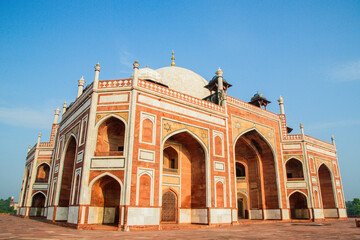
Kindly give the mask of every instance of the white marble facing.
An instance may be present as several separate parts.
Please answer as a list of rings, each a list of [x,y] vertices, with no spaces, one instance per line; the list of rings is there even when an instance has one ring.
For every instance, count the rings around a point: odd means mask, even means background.
[[[338,209],[339,211],[339,217],[344,218],[348,217],[347,216],[347,212],[346,209]]]
[[[67,222],[70,223],[76,224],[78,223],[78,219],[79,207],[77,206],[71,206],[70,205],[68,214],[68,218]]]
[[[139,101],[140,102],[152,105],[154,107],[162,108],[162,109],[176,112],[180,114],[186,115],[200,119],[217,124],[224,126],[225,124],[225,120],[220,118],[215,117],[196,111],[192,110],[172,104],[162,101],[148,97],[142,94],[138,97]]]
[[[301,145],[299,144],[284,144],[283,147],[284,150],[295,149],[301,149]]]
[[[314,209],[314,218],[317,219],[323,219],[324,217],[324,213],[323,209]]]
[[[307,145],[306,149],[307,147],[307,149],[312,151],[321,153],[334,157],[336,157],[336,153],[332,152],[316,147],[308,145]]]
[[[139,161],[143,161],[154,162],[155,160],[155,152],[153,151],[141,149],[139,149]]]
[[[232,221],[235,222],[238,220],[238,211],[235,209],[233,209],[232,212]]]
[[[210,209],[210,222],[211,224],[224,223],[231,223],[231,209]]]
[[[305,181],[289,181],[286,183],[286,187],[289,189],[302,189],[307,188],[307,185]]]
[[[249,218],[252,219],[256,219],[254,220],[258,219],[262,219],[263,215],[262,217],[262,210],[249,210]]]
[[[191,223],[191,209],[180,209],[179,214],[179,223]]]
[[[67,207],[57,207],[56,212],[55,220],[67,220],[68,216],[68,212],[69,208]]]
[[[73,120],[79,116],[81,112],[82,112],[90,106],[91,100],[90,98],[89,100],[88,100],[74,113],[65,121],[66,122],[62,124],[59,130],[60,131],[61,131],[67,127]]]
[[[46,218],[48,219],[46,220],[52,220],[53,218],[54,211],[54,207],[48,207],[47,214]]]
[[[44,216],[45,208],[43,208],[31,207],[30,209],[29,216],[40,216]],[[38,215],[37,214],[40,212],[40,214]]]
[[[100,95],[99,99],[99,103],[107,103],[124,102],[128,102],[128,94],[116,94],[112,95]]]
[[[192,209],[191,214],[191,222],[194,223],[198,223],[207,224],[208,222],[207,209]]]
[[[25,212],[26,208],[24,207],[22,207],[20,211],[20,215],[23,216],[25,215]]]
[[[160,223],[160,208],[146,208],[138,207],[140,208],[134,207],[129,207],[128,210],[128,215],[127,224],[130,226],[141,225],[139,226],[148,225],[159,225]]]
[[[312,183],[317,184],[317,178],[313,176],[311,177]]]
[[[91,161],[91,168],[124,168],[125,163],[125,159],[123,158],[112,159],[108,158],[92,158]]]
[[[34,183],[33,186],[33,190],[46,190],[48,188],[48,184],[46,183]]]
[[[282,209],[282,219],[285,220],[290,219],[290,210],[288,209]]]
[[[89,207],[88,223],[91,224],[95,224],[102,223],[103,221],[103,214],[104,208],[102,207]]]
[[[225,164],[222,162],[214,161],[214,169],[215,171],[219,171],[224,172],[225,170]]]
[[[52,154],[52,150],[42,150],[44,151],[39,151],[39,157],[41,155],[42,156],[47,155],[51,155]]]
[[[105,207],[104,210],[104,214],[103,223],[113,223],[115,222],[116,208],[114,207]]]
[[[279,220],[281,219],[281,210],[279,209],[264,209],[264,219]]]
[[[324,209],[324,217],[327,218],[338,218],[339,216],[338,217],[338,213],[337,209]]]

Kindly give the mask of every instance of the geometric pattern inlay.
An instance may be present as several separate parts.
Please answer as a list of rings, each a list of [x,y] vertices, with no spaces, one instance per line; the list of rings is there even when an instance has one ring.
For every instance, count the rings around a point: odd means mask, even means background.
[[[175,122],[170,120],[165,119],[163,120],[162,131],[162,139],[163,139],[168,135],[178,130],[185,129],[187,129],[201,139],[202,141],[206,146],[208,149],[208,131],[204,129],[188,125],[184,123]]]
[[[270,127],[264,126],[251,121],[240,118],[241,117],[232,116],[231,118],[233,137],[233,142],[234,142],[236,138],[244,132],[245,132],[250,129],[254,129],[254,128],[260,132],[268,141],[275,149],[275,140],[274,135],[275,137],[274,129]]]
[[[128,120],[128,112],[112,112],[108,113],[100,113],[96,114],[96,121],[95,125],[96,124],[103,118],[111,114],[115,114],[115,115],[119,116],[127,122]]]

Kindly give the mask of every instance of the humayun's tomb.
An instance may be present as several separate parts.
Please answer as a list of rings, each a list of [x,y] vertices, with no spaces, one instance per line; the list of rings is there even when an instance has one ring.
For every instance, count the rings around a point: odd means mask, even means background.
[[[64,103],[60,122],[57,121],[61,111],[56,109],[49,142],[42,142],[40,133],[37,143],[28,149],[17,215],[25,217],[44,217],[47,221],[85,229],[93,225],[110,224],[124,230],[143,228],[161,228],[165,223],[214,225],[236,223],[242,219],[257,220],[275,220],[290,221],[294,219],[323,220],[329,218],[343,219],[347,217],[334,137],[331,144],[306,135],[300,123],[300,134],[290,135],[292,129],[287,126],[283,98],[278,99],[280,114],[274,113],[266,109],[270,101],[257,92],[248,103],[227,95],[227,91],[232,85],[223,78],[223,71],[219,68],[210,82],[191,70],[175,66],[173,54],[171,66],[158,69],[140,68],[137,60],[133,65],[133,74],[125,79],[99,80],[100,64],[96,64],[94,81],[84,88],[85,81],[82,77],[78,82],[78,97],[68,106]]]

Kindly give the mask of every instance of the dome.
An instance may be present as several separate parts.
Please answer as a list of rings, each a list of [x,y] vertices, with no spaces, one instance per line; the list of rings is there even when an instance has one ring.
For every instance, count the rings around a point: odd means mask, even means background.
[[[184,68],[173,66],[169,66],[171,67],[166,67],[155,70],[161,75],[162,83],[166,85],[171,89],[181,92],[188,95],[202,99],[210,95],[209,91],[204,87],[209,83],[205,79],[196,73],[190,70]]]
[[[155,82],[162,83],[161,79],[161,75],[156,71],[150,68],[146,67],[138,70],[138,78],[145,80],[150,80]],[[133,74],[130,76],[133,77]]]

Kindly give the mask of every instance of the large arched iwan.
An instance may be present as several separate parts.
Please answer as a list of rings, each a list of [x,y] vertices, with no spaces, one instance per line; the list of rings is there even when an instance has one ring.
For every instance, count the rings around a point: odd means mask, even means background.
[[[91,195],[91,206],[94,207],[97,218],[98,224],[119,224],[119,212],[121,191],[121,187],[118,181],[116,181],[112,176],[105,175],[94,182],[92,186]]]
[[[60,193],[59,200],[59,204],[57,204],[61,207],[68,207],[70,203],[70,199],[71,187],[73,181],[74,169],[75,158],[76,150],[76,142],[75,138],[71,136],[69,141],[67,147],[64,159],[62,174]]]
[[[244,162],[248,166],[246,180],[249,187],[249,197],[250,209],[279,209],[277,179],[274,156],[271,148],[267,142],[257,131],[251,130],[238,138],[235,144],[235,155],[236,161]]]

